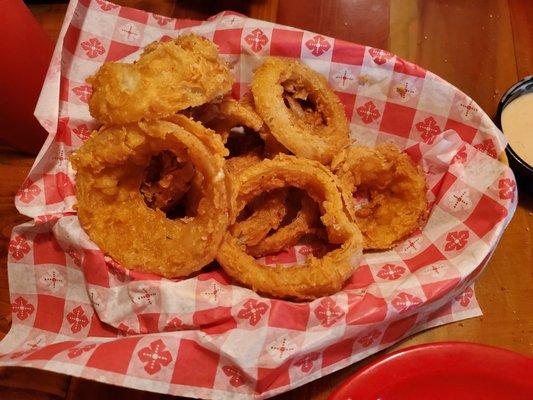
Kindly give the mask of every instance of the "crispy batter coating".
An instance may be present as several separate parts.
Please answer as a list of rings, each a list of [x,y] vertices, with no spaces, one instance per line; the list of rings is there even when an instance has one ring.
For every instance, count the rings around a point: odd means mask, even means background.
[[[236,184],[241,173],[248,168],[260,162],[263,158],[263,152],[258,148],[253,150],[240,156],[238,156],[226,159],[225,165],[225,169],[228,180],[228,191],[231,192],[234,190],[233,188]],[[234,205],[230,203],[230,219],[236,220],[239,212],[235,209]]]
[[[257,291],[277,297],[306,300],[336,293],[357,266],[362,253],[363,237],[354,220],[355,210],[347,190],[325,165],[348,143],[348,125],[342,104],[321,75],[299,62],[273,58],[267,60],[254,74],[251,95],[237,102],[228,96],[234,80],[212,42],[193,33],[164,43],[155,42],[146,47],[136,63],[106,63],[87,81],[94,89],[88,104],[91,115],[105,125],[70,157],[76,172],[78,218],[83,228],[100,249],[127,267],[168,277],[182,277],[196,272],[215,258],[233,278]],[[305,235],[318,233],[325,242],[323,252],[308,256],[305,266],[261,266],[254,258],[277,252],[295,244]],[[292,186],[305,194],[287,200]]]
[[[201,105],[229,92],[234,80],[225,64],[220,58],[214,44],[208,40],[194,34],[190,34],[168,42],[159,42],[149,45],[144,51],[137,62],[131,64],[107,62],[92,76],[87,79],[94,89],[89,102],[90,113],[93,117],[106,124],[122,124],[145,119],[149,120],[168,116],[187,108]]]
[[[233,236],[238,238],[239,242],[251,246],[257,245],[264,240],[270,231],[278,229],[287,212],[286,202],[287,191],[283,189],[279,189],[262,195],[258,198],[253,200],[249,205],[253,211],[251,215],[242,221],[235,223],[230,229]]]
[[[268,127],[256,112],[253,98],[249,95],[238,101],[228,97],[219,102],[214,102],[186,111],[192,118],[201,122],[207,127],[214,130],[222,136],[224,142],[230,150],[230,154],[242,154],[259,145],[263,146],[265,155],[269,158],[281,153],[288,153],[287,149],[281,145],[271,133]],[[245,135],[246,132],[239,133],[235,132],[235,128],[244,128],[249,132],[257,134],[255,138]],[[232,134],[234,135],[233,140],[230,139]]]
[[[296,156],[315,160],[327,165],[336,153],[349,142],[348,122],[342,105],[339,99],[332,90],[323,76],[300,62],[287,59],[275,58],[268,58],[255,72],[252,82],[252,91],[257,111],[269,128],[271,133],[282,145]]]
[[[362,237],[360,231],[347,214],[334,175],[320,163],[291,156],[280,155],[271,160],[267,159],[243,171],[231,195],[231,200],[240,211],[248,202],[262,192],[284,187],[296,187],[306,191],[313,200],[318,203],[322,214],[321,219],[327,231],[329,242],[339,244],[339,248],[329,252],[320,259],[310,255],[305,265],[288,268],[279,265],[274,267],[259,264],[252,256],[247,254],[243,246],[230,232],[226,233],[216,259],[228,274],[240,282],[254,290],[277,297],[305,300],[328,295],[338,291],[357,266],[362,252]]]
[[[272,228],[277,230],[256,243],[252,243],[246,242],[247,246],[246,252],[254,257],[261,257],[270,254],[276,254],[287,248],[296,244],[305,235],[311,232],[313,226],[319,215],[316,203],[307,196],[301,198],[301,207],[293,220],[286,225],[279,228]]]
[[[141,184],[140,191],[143,195],[146,203],[149,207],[159,209],[164,212],[166,212],[179,202],[188,191],[195,174],[194,166],[189,162],[182,162],[172,153],[168,151],[163,151],[160,154],[153,156],[147,169],[146,176]]]
[[[196,272],[215,258],[231,277],[256,291],[276,297],[303,300],[329,295],[339,290],[358,265],[363,249],[387,249],[419,227],[427,216],[426,184],[423,173],[394,145],[382,145],[374,149],[349,145],[348,124],[342,104],[322,75],[298,61],[270,57],[255,71],[249,96],[237,101],[228,96],[234,80],[213,43],[193,33],[165,43],[155,42],[147,46],[136,63],[105,63],[88,81],[94,88],[88,105],[92,116],[105,124],[70,158],[77,173],[77,207],[80,223],[93,241],[106,253],[127,267],[168,277],[182,277]],[[306,264],[289,267],[261,265],[254,258],[276,253],[295,244],[308,233],[325,240],[322,250],[307,257]],[[291,187],[305,193],[291,198]],[[187,216],[179,218],[184,208]]]
[[[105,252],[128,268],[159,274],[168,277],[186,276],[200,269],[213,260],[228,226],[228,207],[226,181],[223,166],[226,151],[218,135],[183,116],[175,116],[171,121],[163,120],[104,128],[92,136],[70,159],[77,172],[77,212],[82,226],[96,244]],[[196,216],[173,220],[167,219],[161,210],[148,208],[139,189],[147,166],[153,154],[158,154],[163,150],[172,152],[181,160],[187,159],[203,176],[202,186],[203,196],[199,202]]]
[[[246,153],[240,156],[233,157],[226,160],[225,168],[228,174],[230,174],[232,178],[237,178],[240,173],[246,169],[260,162],[263,158],[260,149],[253,149],[255,150]]]
[[[388,249],[421,226],[427,216],[427,202],[426,195],[427,187],[424,174],[405,153],[401,152],[397,146],[390,144],[383,144],[374,149],[360,146],[352,146],[344,150],[336,156],[331,165],[332,169],[339,178],[340,183],[352,196],[350,204],[350,209],[355,218],[357,223],[363,234],[366,249]],[[368,197],[368,203],[357,207],[353,194],[357,197]]]
[[[259,132],[264,124],[262,120],[257,114],[248,102],[239,102],[230,97],[226,97],[221,102],[211,102],[190,110],[192,118],[201,122],[205,126],[213,130],[221,135],[225,144],[232,129],[239,126],[246,127],[255,132]]]

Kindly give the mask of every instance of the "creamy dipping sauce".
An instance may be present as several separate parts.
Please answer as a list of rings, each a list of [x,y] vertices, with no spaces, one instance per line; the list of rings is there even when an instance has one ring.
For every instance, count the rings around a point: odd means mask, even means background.
[[[502,129],[510,145],[516,154],[529,165],[533,167],[533,93],[528,93],[517,98],[507,105],[502,112],[501,121]]]

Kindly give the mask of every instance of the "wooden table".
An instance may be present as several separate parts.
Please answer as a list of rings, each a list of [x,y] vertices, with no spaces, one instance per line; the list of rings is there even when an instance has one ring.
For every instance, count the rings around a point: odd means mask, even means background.
[[[490,115],[494,114],[498,101],[504,91],[520,78],[533,73],[533,31],[529,22],[533,19],[533,2],[529,0],[293,0],[250,0],[246,1],[228,0],[123,0],[118,3],[170,16],[202,19],[225,9],[231,9],[253,17],[295,26],[339,38],[389,50],[436,73],[467,93]],[[475,287],[484,316],[431,329],[401,342],[387,351],[419,343],[449,340],[473,341],[502,347],[533,356],[533,247],[532,242],[533,196],[520,189],[519,206],[492,259]],[[23,399],[144,399],[159,399],[165,396],[115,387],[53,373],[16,368],[0,368],[0,398],[12,400]],[[16,212],[13,202],[14,195],[31,167],[34,159],[0,144],[0,339],[9,329],[11,320],[6,267],[7,245],[13,226],[27,220]],[[334,387],[372,358],[277,397],[277,399],[325,399]],[[66,5],[61,3],[40,3],[30,8],[54,40],[58,35]]]

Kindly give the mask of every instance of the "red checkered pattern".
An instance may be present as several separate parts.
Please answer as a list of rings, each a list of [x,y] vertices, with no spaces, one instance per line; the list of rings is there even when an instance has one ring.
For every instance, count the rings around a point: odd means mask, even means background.
[[[265,398],[293,388],[344,367],[382,349],[417,331],[480,314],[471,283],[487,262],[516,206],[516,183],[510,170],[495,159],[506,145],[502,135],[473,101],[439,77],[386,51],[350,43],[317,34],[225,12],[205,21],[177,20],[115,5],[103,0],[71,1],[35,114],[50,134],[31,172],[15,197],[19,211],[35,220],[15,228],[8,248],[9,276],[13,321],[12,329],[0,345],[0,365],[29,366],[140,389],[196,397]],[[84,80],[104,62],[125,58],[131,62],[147,43],[194,31],[215,41],[237,77],[233,93],[237,97],[247,92],[253,70],[268,54],[300,59],[327,77],[345,106],[353,138],[367,145],[391,141],[401,146],[426,173],[431,210],[427,225],[390,251],[368,254],[341,292],[306,304],[265,298],[235,284],[219,268],[185,280],[171,280],[127,270],[101,252],[80,227],[75,212],[75,178],[67,157],[87,139],[95,125],[88,112],[87,101],[92,89]],[[300,264],[314,250],[310,244],[300,244],[280,254],[260,259],[264,263]]]

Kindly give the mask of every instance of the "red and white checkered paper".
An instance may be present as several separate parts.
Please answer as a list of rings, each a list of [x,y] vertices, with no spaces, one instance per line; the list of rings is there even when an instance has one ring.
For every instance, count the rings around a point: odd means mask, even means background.
[[[350,43],[317,34],[225,12],[204,21],[176,20],[102,1],[71,1],[35,115],[51,133],[16,198],[17,209],[34,220],[15,228],[9,246],[9,280],[14,326],[0,345],[0,365],[29,366],[150,391],[208,398],[267,398],[333,372],[389,346],[416,331],[481,314],[471,285],[487,262],[517,205],[516,183],[509,168],[496,160],[507,143],[488,117],[468,96],[438,77],[386,51]],[[297,58],[326,76],[345,106],[353,138],[366,145],[392,141],[402,147],[426,171],[431,212],[427,225],[391,251],[366,254],[362,263],[341,292],[306,304],[267,298],[232,283],[220,268],[213,268],[191,279],[171,280],[126,270],[102,253],[80,228],[75,209],[75,178],[67,156],[87,139],[96,122],[88,115],[87,100],[91,90],[84,80],[105,61],[136,58],[140,49],[155,40],[194,31],[216,42],[237,79],[232,94],[238,98],[246,92],[254,69],[269,55]],[[308,246],[299,245],[279,255],[261,260],[267,264],[300,262],[310,252]]]

